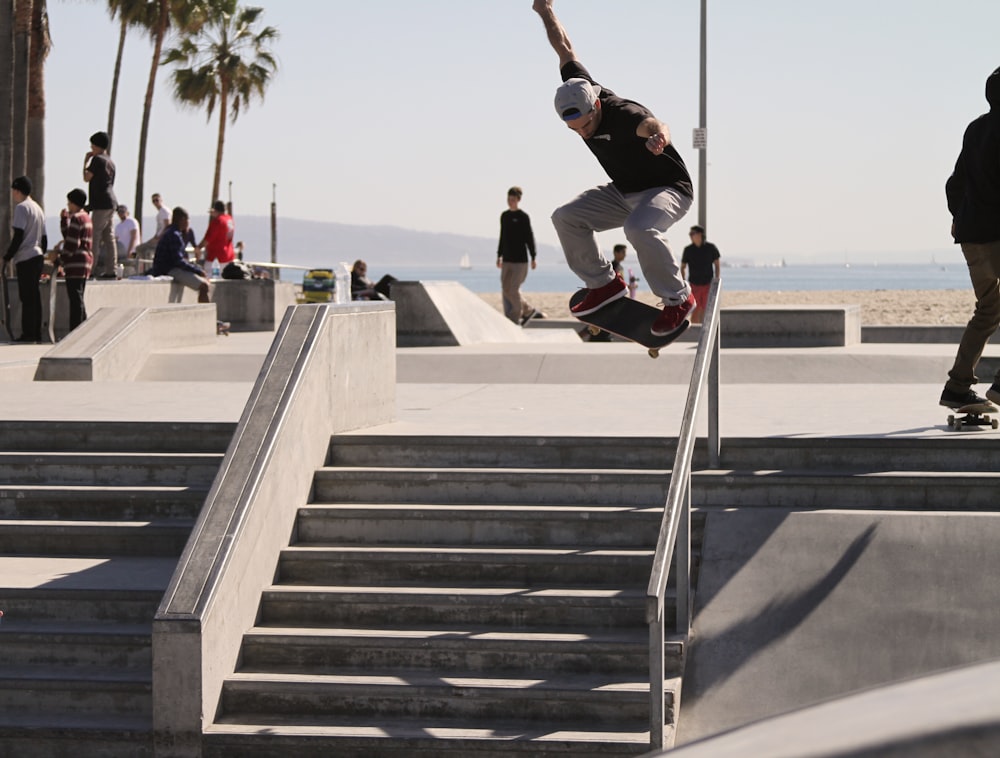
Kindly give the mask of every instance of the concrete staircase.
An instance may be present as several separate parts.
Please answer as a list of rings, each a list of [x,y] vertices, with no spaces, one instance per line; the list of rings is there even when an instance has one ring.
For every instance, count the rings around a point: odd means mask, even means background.
[[[4,447],[0,452],[0,609],[4,614],[0,622],[0,755],[71,755],[134,756],[151,754],[151,621],[232,434],[231,424],[6,422],[0,424]]]
[[[673,449],[661,440],[347,437],[334,438],[328,465],[315,474],[313,502],[300,508],[294,540],[279,558],[274,585],[263,593],[258,624],[244,636],[241,665],[225,684],[219,715],[205,734],[205,754],[382,756],[531,754],[584,756],[635,755],[648,751],[648,630],[644,620],[644,597]],[[670,714],[675,704],[683,655],[683,640],[674,637],[667,644]]]

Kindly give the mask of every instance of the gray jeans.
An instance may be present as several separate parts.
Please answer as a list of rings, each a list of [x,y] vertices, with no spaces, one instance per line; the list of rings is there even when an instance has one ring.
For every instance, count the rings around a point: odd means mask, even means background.
[[[690,287],[681,275],[679,262],[670,250],[666,236],[667,230],[687,212],[693,199],[672,188],[655,188],[637,193],[623,194],[610,183],[585,192],[554,212],[552,219],[570,269],[580,277],[588,289],[596,289],[612,281],[615,276],[611,263],[601,254],[595,233],[622,227],[626,238],[635,249],[638,261],[651,291],[662,298],[665,304],[676,304],[685,300],[690,293]]]
[[[118,254],[117,242],[114,235],[114,221],[115,209],[94,209],[92,213],[94,266],[92,275],[96,277],[105,274],[115,274],[116,270]]]
[[[961,248],[966,260],[976,299],[974,314],[968,323],[960,343],[955,361],[946,384],[947,390],[963,392],[978,382],[975,370],[987,343],[1000,325],[1000,241],[988,243],[962,243]],[[1000,381],[1000,374],[994,379]]]
[[[519,289],[527,278],[529,263],[509,263],[505,261],[501,265],[501,276],[502,298],[505,316],[515,323],[520,323],[520,319],[529,313],[533,309],[522,296]]]

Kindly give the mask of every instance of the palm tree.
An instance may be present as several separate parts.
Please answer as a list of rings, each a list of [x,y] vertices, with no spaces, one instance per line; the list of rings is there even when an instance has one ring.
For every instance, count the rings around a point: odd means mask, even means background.
[[[14,11],[14,64],[11,70],[13,78],[12,159],[12,172],[14,176],[24,174],[26,170],[27,154],[27,111],[29,88],[31,23],[33,0],[16,0]]]
[[[210,202],[214,202],[219,196],[227,117],[233,124],[254,98],[261,100],[278,67],[277,61],[268,46],[280,36],[276,28],[269,26],[259,30],[254,29],[265,9],[257,7],[241,7],[236,0],[214,0],[212,18],[196,33],[185,36],[177,47],[167,52],[163,64],[176,64],[173,74],[174,96],[181,104],[196,108],[206,108],[209,121],[218,106],[219,119],[216,160]]]
[[[14,19],[15,4],[14,0],[0,0],[0,240],[6,241],[8,232],[11,227],[10,186],[12,178],[13,98],[14,40]]]
[[[133,216],[141,219],[144,191],[144,174],[149,125],[156,77],[160,61],[164,41],[172,24],[182,33],[194,33],[204,24],[211,7],[215,3],[211,0],[152,0],[155,10],[155,25],[149,28],[154,45],[154,51],[146,91],[140,134],[139,152],[137,166],[136,193]]]
[[[44,205],[45,173],[45,118],[46,108],[45,85],[45,62],[51,48],[46,0],[34,0],[31,27],[29,86],[29,95],[27,109],[27,139],[26,172],[32,179],[34,186],[33,194],[39,204]]]
[[[120,32],[113,77],[107,129],[109,140],[113,143],[114,124],[115,118],[118,88],[122,63],[124,47],[129,27],[139,27],[150,30],[154,25],[158,17],[158,11],[157,4],[148,0],[108,0],[108,10],[112,19],[118,18],[120,25]]]

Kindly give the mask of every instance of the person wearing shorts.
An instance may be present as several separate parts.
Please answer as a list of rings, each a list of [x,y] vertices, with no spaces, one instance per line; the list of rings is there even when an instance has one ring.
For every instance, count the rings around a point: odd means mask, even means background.
[[[157,245],[152,267],[147,273],[151,276],[169,276],[184,286],[198,290],[198,303],[209,303],[210,282],[202,269],[188,261],[185,254],[186,241],[185,236],[190,226],[190,217],[185,209],[178,206],[173,209],[171,223],[164,231]]]
[[[686,275],[697,303],[691,315],[691,323],[698,324],[703,322],[704,309],[713,279],[721,278],[720,253],[715,245],[705,240],[705,230],[701,225],[691,226],[689,234],[692,243],[683,250],[681,269],[682,277]]]

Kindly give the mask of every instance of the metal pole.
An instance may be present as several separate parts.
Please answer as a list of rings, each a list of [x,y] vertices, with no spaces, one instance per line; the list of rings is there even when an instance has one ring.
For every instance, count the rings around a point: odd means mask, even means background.
[[[277,217],[276,194],[276,184],[272,184],[272,191],[271,216],[271,264],[277,264]],[[273,268],[273,278],[280,281],[280,268]]]
[[[707,106],[707,0],[701,0],[700,41],[700,93],[699,126],[706,140],[699,154],[698,204],[699,208],[698,222],[706,231],[707,236]]]

